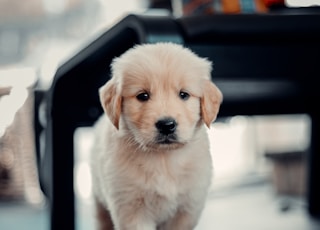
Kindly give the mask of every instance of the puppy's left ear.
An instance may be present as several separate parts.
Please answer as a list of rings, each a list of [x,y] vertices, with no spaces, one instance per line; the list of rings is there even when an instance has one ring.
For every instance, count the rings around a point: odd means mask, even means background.
[[[219,111],[220,105],[222,102],[223,96],[221,92],[216,85],[209,80],[205,80],[204,85],[204,93],[201,99],[201,115],[203,120],[207,126],[208,127],[210,127],[211,123],[215,120]]]
[[[99,90],[100,101],[105,113],[107,114],[110,120],[114,126],[118,129],[119,129],[119,122],[121,111],[122,98],[115,82],[114,79],[110,79],[104,86],[102,86]]]

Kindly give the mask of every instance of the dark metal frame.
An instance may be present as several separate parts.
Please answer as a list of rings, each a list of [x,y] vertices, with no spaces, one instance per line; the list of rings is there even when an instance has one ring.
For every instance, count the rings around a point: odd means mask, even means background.
[[[219,117],[238,115],[283,114],[304,113],[310,115],[312,122],[311,144],[308,157],[308,211],[313,216],[320,216],[320,190],[315,181],[320,175],[320,152],[319,145],[320,115],[317,109],[318,99],[320,95],[318,88],[315,83],[320,74],[319,62],[320,48],[320,15],[314,14],[286,15],[282,14],[264,15],[219,15],[186,17],[178,19],[166,16],[153,16],[131,15],[127,16],[95,41],[64,64],[57,71],[50,89],[46,94],[43,101],[46,105],[47,117],[47,123],[44,129],[46,137],[44,156],[41,160],[40,167],[41,184],[50,202],[52,230],[69,229],[75,229],[75,219],[73,177],[74,150],[73,137],[76,128],[84,126],[91,126],[102,113],[98,98],[98,88],[108,80],[110,72],[109,67],[111,60],[136,44],[171,41],[182,44],[190,48],[201,56],[206,57],[214,62],[213,79],[223,92],[224,98]]]

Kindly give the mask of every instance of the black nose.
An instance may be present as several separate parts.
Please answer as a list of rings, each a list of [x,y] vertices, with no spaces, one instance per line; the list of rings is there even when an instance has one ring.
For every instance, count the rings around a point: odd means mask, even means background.
[[[170,118],[164,118],[166,119],[162,119],[158,121],[157,121],[155,125],[158,130],[161,134],[168,135],[174,133],[176,129],[177,125],[176,121],[174,119]]]

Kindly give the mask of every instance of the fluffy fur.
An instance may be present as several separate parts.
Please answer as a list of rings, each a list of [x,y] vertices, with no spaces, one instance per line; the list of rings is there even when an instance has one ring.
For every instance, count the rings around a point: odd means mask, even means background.
[[[96,140],[92,157],[92,169],[94,194],[96,201],[100,229],[133,230],[191,230],[196,226],[204,206],[211,179],[212,166],[206,129],[205,125],[209,127],[216,117],[222,100],[222,95],[218,88],[211,82],[211,63],[207,60],[199,57],[188,49],[176,44],[166,43],[138,45],[114,60],[112,64],[112,78],[100,90],[100,99],[106,115],[102,116],[96,124]]]

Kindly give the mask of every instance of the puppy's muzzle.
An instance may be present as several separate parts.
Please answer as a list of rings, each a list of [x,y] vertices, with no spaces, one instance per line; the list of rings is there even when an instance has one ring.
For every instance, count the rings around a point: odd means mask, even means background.
[[[177,142],[177,137],[176,133],[177,125],[178,125],[176,121],[172,118],[164,118],[162,119],[157,121],[155,124],[156,127],[158,132],[157,138],[156,138],[158,143],[163,144],[169,144]]]
[[[177,125],[176,121],[174,119],[170,118],[165,118],[158,121],[157,121],[155,125],[159,133],[165,135],[169,135],[174,133],[176,129]]]

